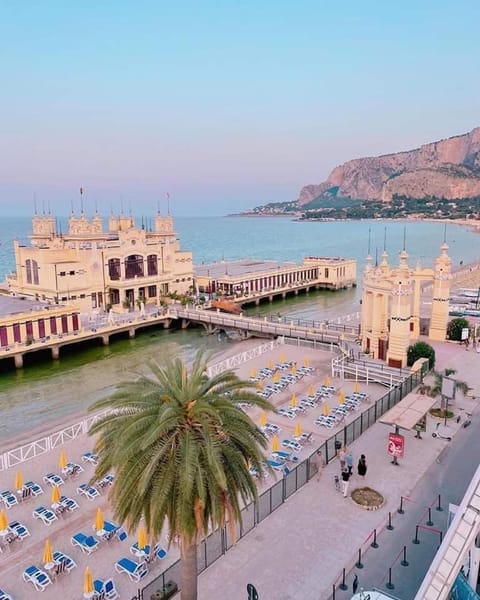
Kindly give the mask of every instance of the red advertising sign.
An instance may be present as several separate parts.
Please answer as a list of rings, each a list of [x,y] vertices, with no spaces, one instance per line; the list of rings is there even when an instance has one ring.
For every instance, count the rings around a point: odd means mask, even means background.
[[[403,458],[404,454],[404,448],[405,440],[403,435],[393,433],[389,433],[388,444],[388,454],[394,457]]]

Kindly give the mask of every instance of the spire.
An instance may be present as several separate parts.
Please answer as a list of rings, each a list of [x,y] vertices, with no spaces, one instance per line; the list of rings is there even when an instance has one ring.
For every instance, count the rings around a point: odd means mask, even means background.
[[[81,215],[85,214],[84,213],[83,198],[84,189],[81,186],[80,188],[80,192],[81,210]]]
[[[404,226],[403,243],[403,252],[406,252],[406,226]]]
[[[386,248],[387,232],[387,228],[385,225],[384,232],[384,237],[383,252],[386,253]]]
[[[35,191],[33,195],[34,209],[34,216],[37,216],[37,202],[36,193]]]
[[[368,231],[368,245],[367,256],[370,256],[371,254],[371,228],[369,228]]]

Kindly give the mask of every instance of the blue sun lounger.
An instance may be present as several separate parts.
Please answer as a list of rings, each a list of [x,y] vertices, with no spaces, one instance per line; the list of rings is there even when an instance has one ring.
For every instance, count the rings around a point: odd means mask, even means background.
[[[117,562],[116,562],[114,567],[116,572],[121,573],[126,573],[132,581],[137,582],[148,573],[148,570],[146,564],[142,562],[138,563],[128,558],[123,557]]]
[[[4,591],[0,589],[0,600],[12,600],[12,597]]]
[[[25,582],[31,582],[34,586],[37,591],[42,591],[50,584],[52,584],[52,580],[50,578],[45,572],[36,567],[37,566],[32,565],[25,570],[22,576]]]
[[[99,543],[93,536],[87,536],[80,532],[71,537],[71,542],[73,546],[79,546],[83,553],[90,554],[94,551],[98,549]]]

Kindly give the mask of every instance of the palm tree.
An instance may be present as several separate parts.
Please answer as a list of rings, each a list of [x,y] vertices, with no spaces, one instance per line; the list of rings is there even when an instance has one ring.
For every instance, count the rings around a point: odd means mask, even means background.
[[[180,547],[182,600],[197,599],[197,544],[208,531],[228,524],[234,534],[236,522],[241,522],[241,510],[244,505],[257,498],[257,488],[248,467],[254,467],[260,475],[265,469],[263,452],[267,444],[266,437],[237,403],[244,401],[272,411],[272,405],[249,390],[251,383],[241,380],[230,370],[208,378],[206,374],[208,356],[199,352],[188,374],[186,364],[179,359],[168,360],[163,367],[153,362],[149,364],[150,373],[120,384],[112,396],[95,403],[89,410],[110,409],[109,413],[93,426],[90,433],[99,437],[95,447],[101,457],[92,481],[98,480],[114,468],[115,478],[111,493],[114,516],[132,532],[143,519],[151,540],[157,540],[167,522],[169,543],[178,540]]]
[[[438,396],[442,391],[442,381],[444,377],[449,377],[456,373],[456,369],[446,368],[442,372],[434,371],[432,374],[434,378],[432,386],[423,386],[426,392],[432,397]],[[465,396],[471,388],[465,381],[459,380],[455,380],[455,390],[461,391]],[[441,416],[446,417],[446,401],[444,396],[442,396],[440,409],[441,413]]]

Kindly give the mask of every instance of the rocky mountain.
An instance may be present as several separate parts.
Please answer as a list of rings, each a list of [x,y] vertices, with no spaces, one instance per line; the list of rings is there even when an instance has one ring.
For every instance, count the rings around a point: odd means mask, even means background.
[[[431,197],[452,199],[480,196],[480,126],[468,133],[424,145],[413,150],[380,156],[355,159],[333,169],[326,181],[320,184],[305,186],[301,191],[296,205],[305,209],[309,203],[324,197],[337,197],[364,200],[368,199],[390,201],[395,195],[421,199]]]

